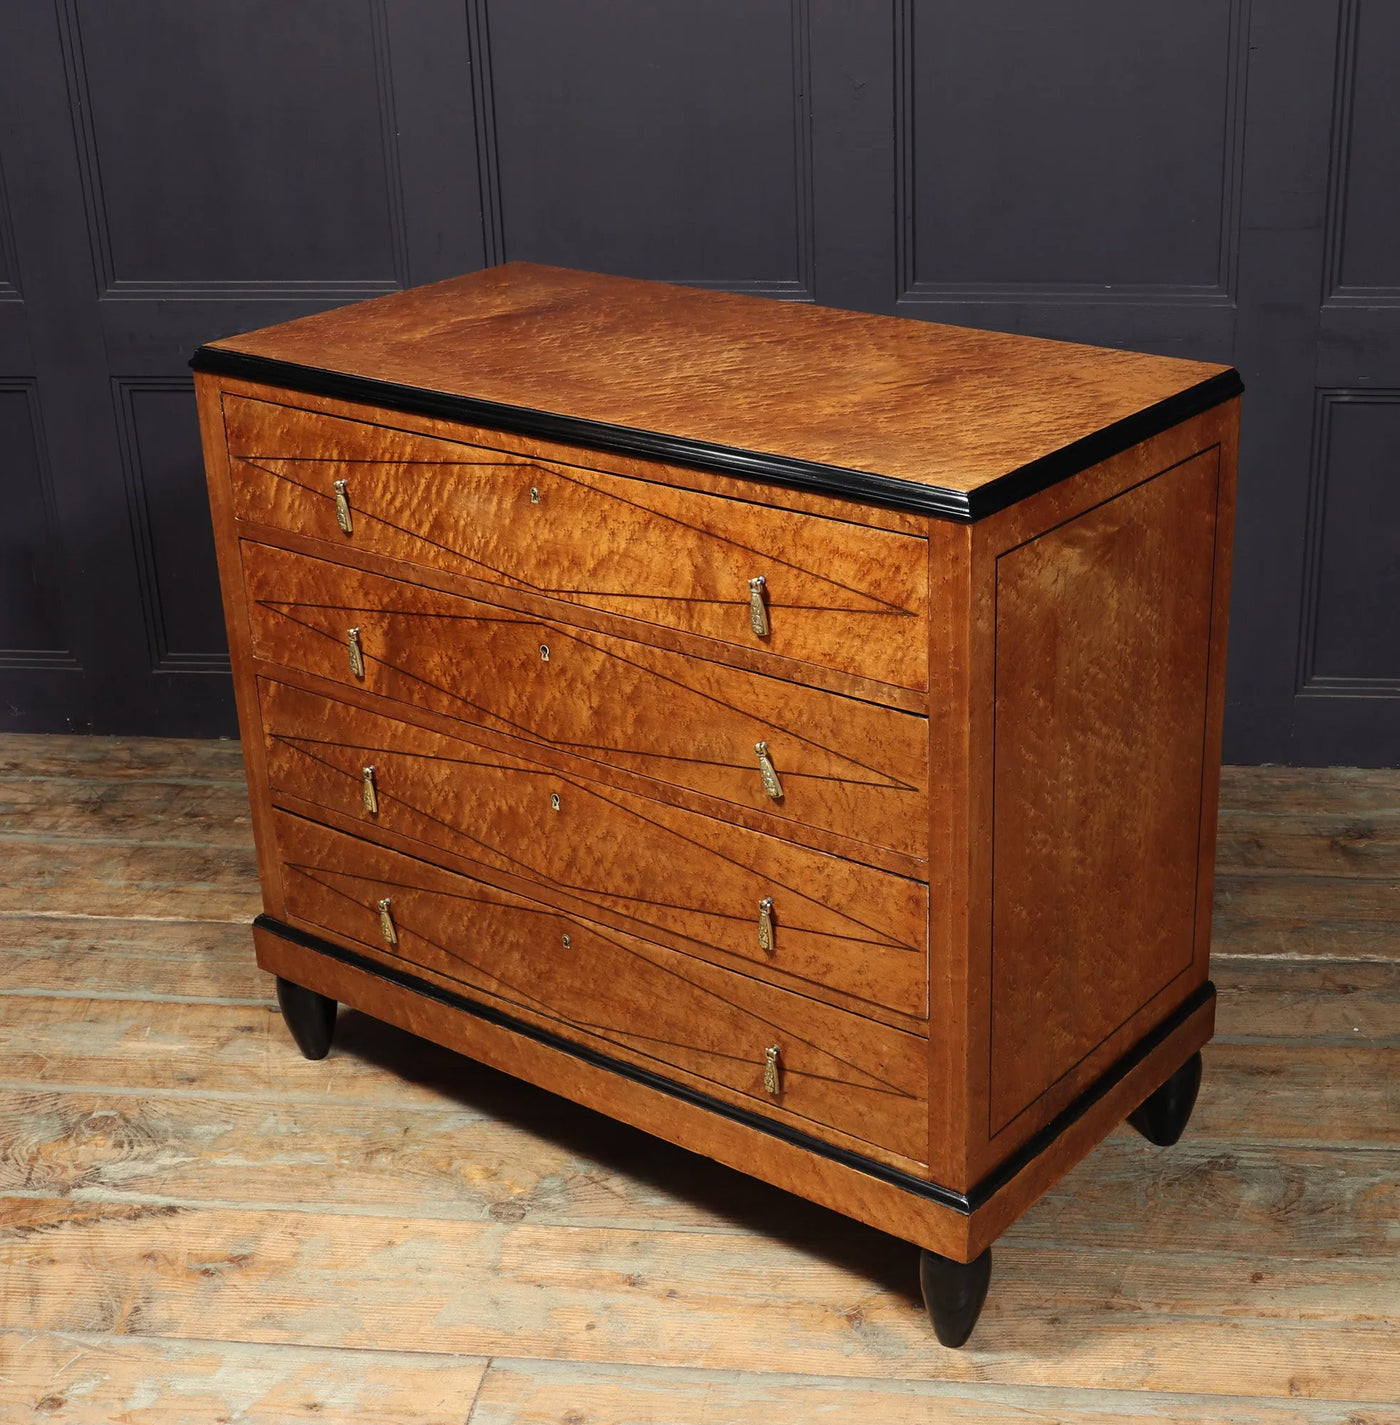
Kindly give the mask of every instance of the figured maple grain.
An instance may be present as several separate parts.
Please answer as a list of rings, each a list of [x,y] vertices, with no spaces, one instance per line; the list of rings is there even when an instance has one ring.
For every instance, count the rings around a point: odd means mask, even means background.
[[[281,814],[277,819],[290,917],[300,922],[437,973],[501,1003],[509,1012],[654,1071],[677,1069],[746,1100],[749,1107],[794,1121],[818,1134],[828,1128],[920,1161],[927,1133],[922,1039],[707,964],[701,960],[555,910],[552,906]],[[780,1052],[780,1093],[775,1097],[764,1088],[765,1051],[776,1044]],[[387,947],[382,935],[379,900],[389,897],[397,942]]]
[[[504,607],[399,582],[266,546],[243,544],[254,655],[260,658],[574,754],[596,764],[600,777],[618,767],[784,820],[791,819],[919,857],[925,851],[927,827],[916,815],[925,803],[927,724],[919,717],[550,621]],[[765,740],[784,792],[780,802],[766,794],[754,748]],[[359,627],[365,674],[354,676],[347,651],[347,629]]]
[[[234,512],[244,521],[316,536],[340,548],[381,554],[720,640],[914,689],[925,687],[927,668],[925,549],[923,539],[851,523],[841,502],[830,500],[830,519],[680,488],[687,472],[662,466],[644,481],[460,441],[432,439],[388,425],[338,418],[268,401],[224,395]],[[749,579],[763,576],[771,632],[761,637],[751,627]],[[336,521],[336,481],[344,481],[352,528],[347,534]]]
[[[513,263],[213,343],[216,347],[348,374],[966,491],[972,490],[1219,374],[1221,366],[537,266]]]
[[[1207,755],[1208,681],[1220,460],[1209,450],[1000,555],[996,571],[995,857],[992,928],[990,1133],[996,1134],[1129,1019],[1170,987],[1177,1002],[1205,977],[1205,949],[1196,955],[1197,891],[1201,807]]]
[[[919,1017],[926,1013],[926,886],[617,790],[572,778],[528,760],[529,744],[517,744],[522,756],[437,734],[268,680],[260,681],[270,783],[275,794],[336,812],[361,835],[377,839],[394,834],[414,840],[418,853],[434,859],[432,847],[464,859],[489,880],[522,880],[547,902],[757,974],[798,982],[817,995],[834,994]],[[758,941],[758,906],[765,897],[773,901],[774,934],[768,951]],[[364,809],[363,767],[374,766],[378,812]]]

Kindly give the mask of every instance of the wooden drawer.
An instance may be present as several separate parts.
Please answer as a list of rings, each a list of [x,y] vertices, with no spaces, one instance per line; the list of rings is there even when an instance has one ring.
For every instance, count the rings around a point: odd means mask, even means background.
[[[604,767],[622,768],[774,818],[774,829],[795,822],[921,859],[927,857],[927,721],[920,716],[536,618],[531,615],[245,541],[243,553],[254,652],[258,657],[450,717],[559,749]],[[782,794],[777,801],[768,794],[755,748],[765,742]],[[363,676],[355,675],[347,644],[347,630],[357,628]]]
[[[512,877],[532,882],[540,899],[707,958],[733,957],[755,974],[802,982],[812,994],[849,996],[865,1014],[880,1006],[921,1019],[927,1012],[928,892],[924,884],[558,772],[530,760],[528,744],[517,744],[522,756],[438,734],[263,678],[258,683],[273,797],[293,797],[351,820],[362,835],[397,834],[477,863],[489,880]],[[773,902],[767,949],[760,942],[760,901]],[[374,766],[372,812],[364,792],[364,767]]]
[[[918,1161],[927,1158],[926,1046],[924,1040],[696,960],[659,945],[582,920],[480,881],[443,870],[280,812],[275,823],[289,915],[303,923],[435,972],[493,997],[522,1018],[656,1072],[678,1069],[763,1112],[793,1120],[819,1135],[825,1127]],[[778,1047],[779,1095],[768,1094],[764,1083],[766,1050]],[[379,907],[387,899],[387,923]]]
[[[915,690],[927,687],[927,544],[919,537],[677,487],[449,441],[249,398],[225,395],[224,406],[235,514],[238,518],[642,620]],[[761,576],[771,632],[758,637],[750,624],[750,579]],[[337,523],[336,481],[344,481],[350,531]],[[846,512],[833,500],[833,517]]]

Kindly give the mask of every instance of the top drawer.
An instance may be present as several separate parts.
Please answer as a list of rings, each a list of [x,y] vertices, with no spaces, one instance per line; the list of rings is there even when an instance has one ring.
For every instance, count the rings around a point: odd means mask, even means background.
[[[237,518],[508,586],[910,689],[927,687],[927,544],[923,538],[848,522],[834,500],[832,517],[788,511],[650,480],[625,477],[225,393],[224,408],[235,514]],[[754,609],[750,580],[761,579],[762,613]]]

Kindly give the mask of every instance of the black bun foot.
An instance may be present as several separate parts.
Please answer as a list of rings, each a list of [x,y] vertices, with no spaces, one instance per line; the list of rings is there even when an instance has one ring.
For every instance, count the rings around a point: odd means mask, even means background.
[[[991,1250],[989,1246],[974,1262],[964,1264],[925,1249],[920,1252],[920,1280],[924,1301],[937,1338],[944,1347],[957,1348],[966,1342],[975,1327],[986,1298],[991,1274]]]
[[[1156,1146],[1169,1147],[1178,1142],[1189,1120],[1197,1097],[1202,1075],[1202,1056],[1198,1050],[1140,1106],[1126,1121],[1148,1140]]]
[[[285,1023],[302,1054],[309,1060],[319,1060],[327,1057],[333,1038],[337,1009],[337,1000],[278,977],[276,983],[277,998]]]

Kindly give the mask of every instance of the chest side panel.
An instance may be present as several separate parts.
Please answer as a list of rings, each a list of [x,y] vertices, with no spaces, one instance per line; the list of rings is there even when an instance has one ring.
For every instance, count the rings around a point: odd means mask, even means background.
[[[1208,697],[1220,455],[1209,448],[999,556],[995,574],[995,701],[989,1134],[996,1135],[1159,994],[1204,976],[1195,943],[1202,797],[1208,758]]]

